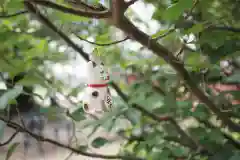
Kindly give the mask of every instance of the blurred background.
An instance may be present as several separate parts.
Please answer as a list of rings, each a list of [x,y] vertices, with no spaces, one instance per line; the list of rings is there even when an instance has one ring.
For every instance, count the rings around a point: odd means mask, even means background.
[[[0,101],[1,116],[24,127],[23,122],[27,125],[29,131],[38,134],[42,132],[43,137],[80,150],[84,152],[95,153],[102,155],[119,155],[141,157],[147,160],[236,160],[240,158],[240,139],[239,128],[240,118],[239,114],[240,94],[239,76],[240,70],[240,23],[239,19],[240,9],[240,1],[229,0],[138,0],[126,10],[125,15],[138,29],[148,35],[149,40],[153,40],[165,47],[182,63],[192,80],[217,108],[220,112],[237,126],[234,130],[222,123],[220,118],[207,107],[206,103],[199,101],[199,97],[195,95],[188,80],[184,81],[170,65],[160,57],[155,54],[149,46],[140,44],[138,40],[130,39],[124,31],[115,27],[104,20],[88,18],[72,14],[36,3],[35,7],[40,13],[26,13],[27,8],[22,1],[8,0],[1,0],[0,5],[0,35],[1,47],[0,51],[1,93]],[[20,160],[25,159],[68,160],[81,159],[85,160],[100,159],[89,156],[77,155],[71,151],[50,143],[38,141],[30,136],[20,133],[13,137],[10,142],[5,144],[17,130],[8,127],[5,122],[1,120],[0,127],[0,135],[1,139],[0,150],[2,159]],[[104,63],[114,84],[109,87],[113,97],[114,109],[102,115],[100,119],[96,120],[83,111],[81,102],[86,81],[86,55],[97,52]],[[73,1],[53,0],[49,2],[75,9],[84,9],[81,2],[100,8],[109,7],[109,0],[91,0]]]

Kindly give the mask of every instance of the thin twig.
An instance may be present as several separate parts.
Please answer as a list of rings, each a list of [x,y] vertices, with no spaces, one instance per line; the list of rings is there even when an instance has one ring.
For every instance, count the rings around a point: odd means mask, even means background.
[[[71,158],[74,153],[75,152],[70,152],[70,154],[63,160],[69,160]]]
[[[14,13],[10,14],[6,14],[0,15],[0,19],[10,18],[14,17],[28,13],[28,11],[24,10],[22,11],[21,11]]]
[[[74,35],[77,36],[79,39],[94,45],[101,46],[108,46],[117,44],[125,41],[129,39],[129,37],[128,36],[121,40],[116,41],[108,43],[100,43],[92,42],[79,36],[76,34]]]
[[[154,39],[158,40],[163,38],[169,35],[175,31],[175,28],[168,30],[167,32],[161,35],[160,35],[155,38]]]
[[[10,143],[16,136],[20,131],[20,129],[16,129],[16,130],[12,136],[6,141],[2,143],[0,143],[0,147],[4,146]],[[6,120],[6,124],[8,121],[9,120]]]
[[[86,11],[78,9],[77,9],[66,7],[62,5],[54,3],[50,1],[36,0],[27,0],[29,1],[25,1],[25,3],[32,3],[44,6],[50,8],[58,10],[65,13],[72,14],[80,16],[82,16],[90,18],[108,18],[112,15],[111,14],[108,10],[106,11]]]
[[[179,56],[183,53],[185,46],[185,44],[182,44],[181,48],[179,50],[176,54],[176,57],[179,58]],[[183,41],[183,43],[184,43],[184,42]]]
[[[24,122],[23,118],[19,110],[18,106],[16,106],[16,108],[18,115],[19,118],[21,123],[22,123],[23,127],[26,128],[26,126]]]
[[[113,159],[117,159],[132,160],[143,160],[145,159],[134,157],[129,156],[113,155],[105,155],[93,153],[89,153],[67,145],[61,143],[57,141],[53,140],[49,138],[46,138],[40,135],[33,133],[26,129],[16,123],[9,121],[2,117],[0,117],[0,121],[1,120],[5,122],[6,122],[9,127],[19,131],[20,132],[28,133],[29,135],[38,140],[43,142],[47,142],[49,143],[57,146],[63,148],[70,150],[75,153],[78,154],[85,156],[91,157],[94,158]]]
[[[187,16],[185,17],[189,17],[192,13],[193,11],[196,7],[199,2],[199,0],[195,0],[194,4],[193,5],[189,11],[187,12]]]

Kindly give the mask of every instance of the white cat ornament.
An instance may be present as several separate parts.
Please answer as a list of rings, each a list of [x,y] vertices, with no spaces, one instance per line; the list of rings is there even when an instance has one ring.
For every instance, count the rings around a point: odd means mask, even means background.
[[[112,108],[112,99],[108,86],[109,80],[109,75],[105,70],[104,72],[104,67],[103,63],[97,60],[96,59],[96,58],[92,56],[87,64],[86,68],[87,70],[87,86],[84,93],[82,103],[83,101],[83,110],[87,113],[93,115],[101,113],[108,110]]]

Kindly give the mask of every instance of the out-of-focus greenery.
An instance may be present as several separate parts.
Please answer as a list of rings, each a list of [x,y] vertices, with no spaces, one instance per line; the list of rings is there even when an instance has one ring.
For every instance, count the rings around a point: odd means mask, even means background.
[[[142,157],[148,160],[208,160],[240,160],[240,133],[231,132],[219,123],[215,115],[205,108],[204,104],[199,104],[193,112],[193,104],[197,99],[190,97],[184,100],[175,100],[192,93],[175,71],[165,62],[143,47],[139,47],[132,39],[115,45],[103,46],[90,45],[97,49],[108,68],[119,67],[120,70],[125,71],[134,66],[134,74],[139,75],[140,80],[131,85],[124,83],[122,77],[115,79],[115,83],[119,85],[121,90],[126,93],[129,99],[128,105],[118,96],[114,96],[114,110],[108,113],[100,120],[88,125],[101,126],[126,138],[126,142],[119,152]],[[141,27],[151,25],[150,21],[156,21],[159,27],[151,37],[156,39],[183,61],[187,70],[192,74],[195,81],[217,105],[221,110],[226,102],[222,93],[215,97],[206,85],[217,83],[229,83],[239,85],[240,81],[240,61],[239,57],[240,51],[240,1],[230,0],[146,0],[137,2],[155,8],[150,20],[145,22],[129,8],[127,15]],[[59,36],[39,21],[35,17],[28,13],[8,18],[3,16],[25,10],[22,1],[12,0],[5,0],[1,6],[0,31],[0,62],[0,72],[6,72],[13,77],[22,72],[30,73],[18,83],[27,86],[39,85],[47,89],[56,88],[60,92],[69,87],[56,80],[52,73],[43,69],[46,63],[65,63],[79,55],[71,48],[61,51],[61,46],[70,47]],[[88,18],[65,14],[59,11],[40,7],[43,14],[64,33],[68,36],[77,39],[72,33],[76,33],[84,39],[91,37],[94,42],[103,44],[125,37],[113,27],[101,20],[97,21]],[[147,115],[132,108],[131,104],[138,104],[142,106],[148,111],[159,116],[169,116],[174,117],[174,122],[179,122],[175,125],[167,120],[160,123],[150,119]],[[13,99],[20,90],[16,89],[8,91],[5,97],[0,97],[1,109],[6,107],[6,103]],[[234,65],[232,75],[225,76],[219,63],[228,60]],[[81,105],[71,116],[77,123],[85,118]],[[91,144],[97,148],[111,142],[98,136]],[[239,105],[232,105],[229,112],[235,115],[239,115]],[[240,99],[240,91],[225,91],[235,99]],[[121,118],[126,118],[132,123],[130,128],[121,123]],[[70,92],[72,97],[76,97],[82,88],[75,88]],[[43,76],[46,72],[53,82],[51,84],[46,81]],[[78,40],[75,43],[84,42],[78,47],[86,49],[87,42]],[[58,42],[56,47],[49,47],[50,42]],[[239,116],[234,116],[233,121],[239,124]],[[16,49],[22,58],[16,58]],[[153,88],[153,81],[159,84]],[[180,126],[185,135],[176,126]],[[79,144],[81,149],[87,149]],[[207,75],[202,72],[207,70]]]

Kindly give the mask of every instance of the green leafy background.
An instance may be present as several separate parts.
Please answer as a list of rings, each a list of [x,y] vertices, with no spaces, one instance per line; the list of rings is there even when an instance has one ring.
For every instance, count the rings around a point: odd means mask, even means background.
[[[73,32],[85,39],[89,38],[96,43],[105,44],[125,37],[114,28],[104,22],[67,14],[51,9],[43,9],[43,13],[62,31],[67,35],[74,38],[76,43],[89,53],[94,49],[98,51],[102,59],[108,68],[117,67],[123,73],[135,68],[132,72],[140,77],[140,81],[128,85],[123,77],[114,78],[114,82],[118,84],[121,90],[128,95],[129,103],[125,103],[118,95],[114,94],[114,109],[97,121],[92,121],[85,125],[93,128],[92,133],[99,127],[103,127],[108,132],[112,132],[121,136],[125,141],[118,152],[124,155],[132,155],[142,157],[148,160],[178,160],[183,159],[206,160],[236,160],[240,159],[239,145],[240,141],[239,133],[231,132],[219,124],[216,116],[208,111],[203,104],[199,104],[195,111],[191,112],[193,99],[189,98],[183,101],[176,101],[176,97],[182,97],[191,92],[175,72],[161,59],[156,57],[144,47],[139,46],[131,39],[115,45],[103,46],[91,45],[74,37]],[[185,67],[191,74],[198,85],[205,86],[209,83],[229,83],[239,85],[239,68],[235,67],[232,75],[228,77],[223,75],[221,71],[220,62],[224,60],[231,60],[239,66],[240,62],[239,56],[240,50],[240,23],[239,19],[240,11],[240,2],[232,0],[145,0],[138,3],[154,8],[153,14],[148,16],[150,20],[144,20],[130,9],[126,13],[139,27],[144,26],[150,30],[150,36],[158,41],[184,61]],[[0,71],[8,73],[12,77],[24,71],[30,73],[18,83],[24,86],[35,86],[37,93],[48,99],[48,91],[54,90],[70,97],[77,97],[84,87],[80,85],[70,85],[66,80],[66,75],[64,81],[59,80],[51,69],[51,65],[58,64],[63,65],[77,63],[84,63],[80,56],[59,37],[47,27],[39,22],[35,17],[29,14],[25,14],[9,18],[0,18],[0,62]],[[138,104],[148,111],[161,116],[172,116],[186,133],[196,141],[198,145],[207,150],[209,154],[205,153],[191,144],[187,138],[181,136],[174,125],[166,121],[157,123],[130,105]],[[15,0],[4,0],[1,9],[2,16],[24,10],[23,2]],[[0,109],[6,108],[22,92],[21,88],[15,88],[5,92],[0,98]],[[81,103],[77,102],[68,116],[77,124],[88,118],[83,111]],[[95,149],[114,142],[98,136],[91,144]],[[234,105],[231,112],[236,115],[232,120],[239,124],[239,105]],[[58,112],[50,106],[41,110],[53,118]],[[202,86],[211,99],[215,100],[220,108],[222,105],[222,99],[212,95]],[[228,91],[236,100],[240,100],[240,91]],[[18,144],[14,143],[9,149],[6,159],[8,159]],[[152,31],[148,25],[150,21],[159,24]],[[14,58],[16,45],[22,59]],[[88,146],[78,144],[80,150],[87,150]],[[238,147],[225,136],[227,135],[238,143]],[[202,69],[208,69],[208,75],[202,75]],[[152,81],[159,83],[158,89],[152,85]],[[46,81],[45,77],[52,80],[52,84]],[[238,28],[238,31],[232,31],[228,28]],[[131,125],[127,125],[123,119],[128,121]],[[159,87],[165,94],[160,92]],[[63,1],[56,1],[63,4]],[[34,97],[39,101],[41,99]]]

